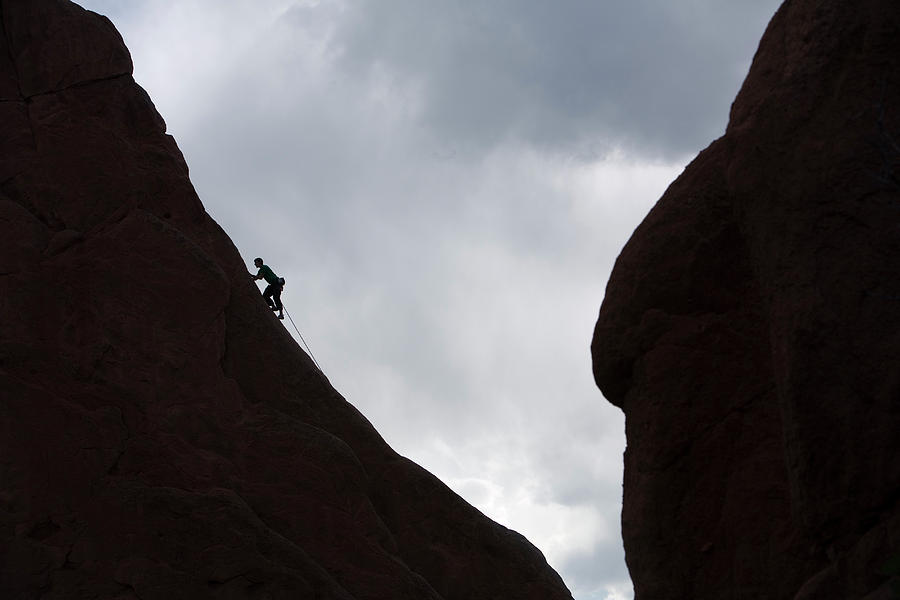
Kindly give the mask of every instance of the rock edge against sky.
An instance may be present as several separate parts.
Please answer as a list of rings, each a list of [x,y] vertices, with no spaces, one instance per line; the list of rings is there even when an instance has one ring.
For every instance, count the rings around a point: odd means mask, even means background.
[[[3,397],[0,432],[0,596],[12,598],[211,598],[215,597],[326,598],[572,598],[562,581],[526,538],[487,519],[426,471],[392,451],[364,417],[334,390],[262,302],[234,245],[205,211],[189,180],[187,165],[146,93],[133,81],[130,55],[110,21],[64,0],[2,0],[0,49],[0,226],[0,389]]]
[[[875,599],[897,597],[900,566],[900,279],[900,12],[893,0],[787,0],[770,23],[732,111],[726,134],[703,151],[671,186],[636,231],[617,260],[597,322],[592,347],[596,381],[608,399],[625,411],[627,443],[624,484],[623,537],[637,600],[672,598]]]

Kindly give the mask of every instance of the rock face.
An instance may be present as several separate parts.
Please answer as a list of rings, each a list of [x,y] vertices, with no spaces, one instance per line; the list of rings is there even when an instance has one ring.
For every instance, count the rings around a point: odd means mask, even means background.
[[[895,0],[787,0],[769,24],[747,78],[733,106],[726,134],[703,151],[668,189],[622,251],[609,282],[592,343],[594,374],[604,395],[626,413],[626,435],[623,535],[637,599],[888,599],[900,573],[900,177],[900,8]]]
[[[572,596],[538,551],[521,536],[487,519],[423,469],[393,452],[369,423],[331,387],[266,307],[231,241],[206,213],[189,180],[185,161],[145,92],[133,81],[130,55],[110,21],[65,0],[0,0],[0,413],[0,597],[5,599],[142,598],[498,599],[566,599]]]

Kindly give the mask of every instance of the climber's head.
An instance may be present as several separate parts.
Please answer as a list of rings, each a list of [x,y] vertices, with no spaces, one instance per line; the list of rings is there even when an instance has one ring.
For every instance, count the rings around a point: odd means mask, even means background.
[[[258,268],[262,267],[263,265],[264,264],[262,259],[260,258],[255,258],[254,261],[255,266]]]

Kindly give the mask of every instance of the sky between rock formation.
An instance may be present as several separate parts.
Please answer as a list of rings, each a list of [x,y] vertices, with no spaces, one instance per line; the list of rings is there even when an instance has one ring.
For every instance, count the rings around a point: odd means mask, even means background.
[[[133,54],[136,80],[147,89],[183,152],[202,202],[239,248],[250,270],[257,255],[287,280],[284,303],[334,386],[367,416],[395,449],[427,468],[491,518],[526,535],[558,570],[577,600],[632,598],[619,530],[624,419],[593,385],[589,351],[590,337],[613,261],[635,226],[692,157],[724,131],[729,110],[767,22],[779,4],[774,0],[598,0],[430,2],[419,0],[81,0],[83,6],[110,17]]]

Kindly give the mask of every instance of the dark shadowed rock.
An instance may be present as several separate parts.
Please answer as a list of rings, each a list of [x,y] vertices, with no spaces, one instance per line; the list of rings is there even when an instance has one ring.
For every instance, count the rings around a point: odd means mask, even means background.
[[[484,517],[426,471],[392,451],[364,417],[332,388],[266,307],[231,241],[207,214],[192,187],[183,158],[145,92],[132,80],[130,56],[110,21],[64,0],[0,0],[0,451],[0,599],[153,598],[524,599],[572,598],[560,579],[530,542]]]
[[[817,599],[890,598],[889,572],[900,575],[900,176],[900,10],[895,0],[788,0],[773,18],[734,106],[725,136],[703,151],[668,189],[622,251],[608,285],[593,339],[594,374],[605,397],[625,411],[627,440],[623,520],[626,556],[638,600],[677,598]]]

